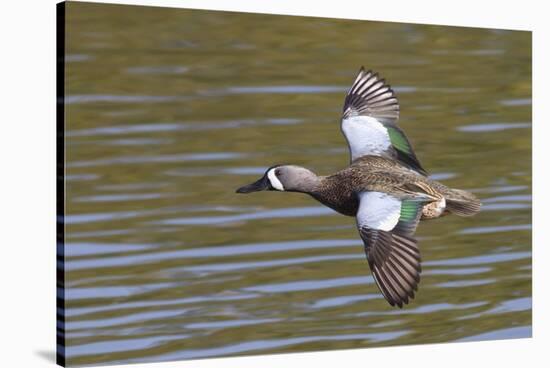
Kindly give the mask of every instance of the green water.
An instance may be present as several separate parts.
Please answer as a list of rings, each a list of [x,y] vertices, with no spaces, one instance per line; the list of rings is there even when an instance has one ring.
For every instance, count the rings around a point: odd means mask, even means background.
[[[67,12],[66,115],[66,331],[68,364],[156,361],[226,356],[522,337],[531,336],[531,33],[524,32],[172,9],[69,3]],[[425,169],[446,185],[471,190],[484,201],[483,212],[472,218],[449,217],[421,223],[417,232],[423,259],[422,281],[416,299],[402,310],[390,308],[373,283],[353,218],[338,215],[304,195],[268,192],[245,196],[234,194],[235,189],[258,178],[269,165],[293,162],[325,175],[347,166],[348,149],[338,127],[343,98],[361,64],[379,71],[396,89],[401,105],[401,123]]]

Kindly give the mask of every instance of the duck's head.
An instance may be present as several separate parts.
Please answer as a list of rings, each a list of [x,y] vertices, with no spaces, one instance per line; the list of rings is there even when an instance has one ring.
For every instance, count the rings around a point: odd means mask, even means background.
[[[291,165],[276,165],[269,168],[260,179],[252,183],[239,188],[235,191],[238,193],[248,193],[267,190],[274,191],[287,191],[310,192],[317,183],[318,179],[314,173],[307,169],[299,166]]]

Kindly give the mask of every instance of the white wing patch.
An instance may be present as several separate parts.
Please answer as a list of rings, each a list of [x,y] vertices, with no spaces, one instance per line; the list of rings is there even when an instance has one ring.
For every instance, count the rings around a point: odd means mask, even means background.
[[[354,116],[342,120],[342,130],[348,142],[350,148],[352,161],[364,155],[373,155],[380,156],[387,150],[392,147],[389,135],[387,129],[375,118],[367,116]]]
[[[284,191],[284,188],[282,184],[275,174],[275,168],[269,171],[267,175],[270,182],[273,188],[280,191]]]
[[[377,192],[363,192],[359,194],[360,203],[357,215],[358,228],[365,227],[386,231],[391,231],[397,224],[399,220],[401,211],[401,201],[394,197],[385,193]]]

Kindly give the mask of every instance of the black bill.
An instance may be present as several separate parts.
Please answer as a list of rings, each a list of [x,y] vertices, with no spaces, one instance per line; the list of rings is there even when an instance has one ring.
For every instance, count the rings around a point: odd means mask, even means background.
[[[271,190],[272,188],[268,178],[267,175],[265,175],[257,181],[255,182],[241,187],[236,190],[236,193],[245,193],[243,194],[259,191],[267,190]]]

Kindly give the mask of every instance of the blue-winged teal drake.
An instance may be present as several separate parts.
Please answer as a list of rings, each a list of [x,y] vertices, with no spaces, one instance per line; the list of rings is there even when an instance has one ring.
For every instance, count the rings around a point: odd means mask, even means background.
[[[429,179],[416,156],[409,141],[397,124],[399,113],[399,104],[393,89],[375,73],[361,69],[345,99],[341,127],[349,146],[352,161],[348,167],[329,176],[318,176],[307,168],[291,165],[278,165],[270,167],[258,181],[238,189],[237,194],[265,190],[307,193],[325,205],[344,215],[355,216],[360,236],[363,241],[367,259],[375,281],[381,292],[390,305],[401,307],[412,299],[420,281],[421,259],[417,241],[413,236],[420,220],[437,218],[452,213],[462,216],[470,216],[479,212],[481,203],[473,194],[462,190],[449,188],[439,182]]]

